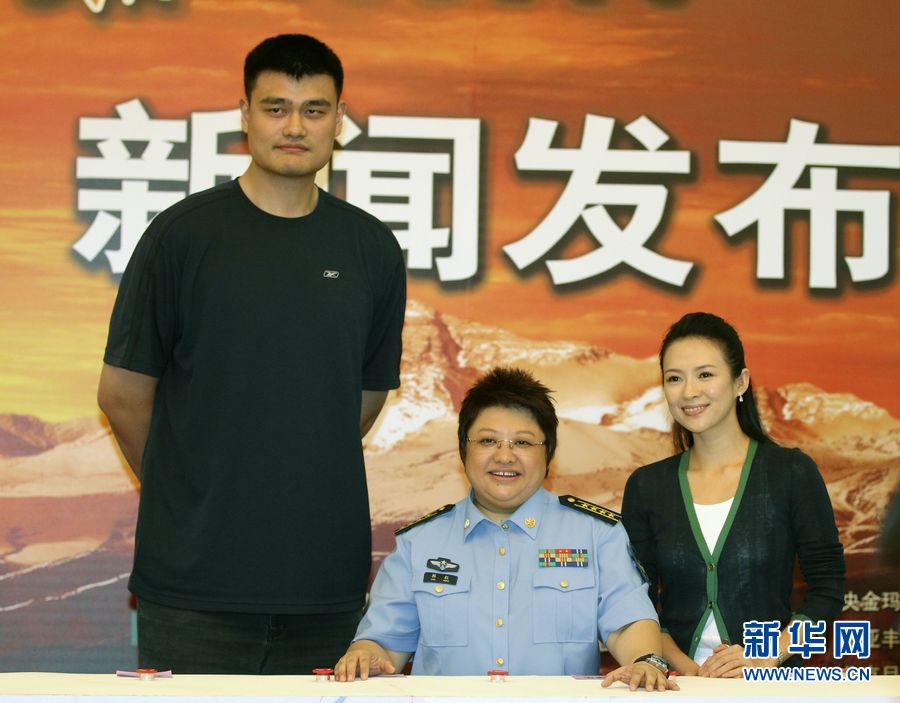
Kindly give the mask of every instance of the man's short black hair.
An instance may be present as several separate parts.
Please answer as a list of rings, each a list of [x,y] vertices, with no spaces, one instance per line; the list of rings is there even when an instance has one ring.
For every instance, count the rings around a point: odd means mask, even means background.
[[[244,90],[248,100],[261,72],[272,71],[286,74],[297,80],[307,76],[328,75],[333,79],[338,99],[343,89],[343,69],[339,58],[330,47],[314,37],[303,34],[283,34],[265,39],[247,55],[244,65]]]
[[[548,464],[553,457],[556,449],[558,420],[551,395],[552,391],[540,382],[530,372],[517,368],[496,367],[478,379],[466,394],[460,409],[458,421],[458,435],[460,456],[465,463],[467,452],[467,441],[468,433],[479,414],[485,409],[493,407],[501,407],[524,411],[530,414],[544,434],[545,440],[546,460]]]

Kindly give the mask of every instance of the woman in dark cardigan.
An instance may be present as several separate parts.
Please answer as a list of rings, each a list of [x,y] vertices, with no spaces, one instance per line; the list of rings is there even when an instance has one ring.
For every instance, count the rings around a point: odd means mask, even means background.
[[[663,652],[671,668],[688,675],[738,677],[743,666],[778,666],[786,660],[792,620],[832,620],[842,608],[845,566],[829,496],[816,464],[799,450],[780,447],[767,437],[761,424],[739,335],[725,320],[707,313],[690,313],[672,325],[661,346],[660,358],[665,396],[674,421],[673,434],[678,454],[636,470],[626,483],[622,516],[635,552],[650,578],[650,594],[658,606],[663,634]],[[744,659],[743,626],[748,621],[779,622],[778,656]],[[790,601],[796,557],[807,585],[804,602],[797,611],[791,611]]]

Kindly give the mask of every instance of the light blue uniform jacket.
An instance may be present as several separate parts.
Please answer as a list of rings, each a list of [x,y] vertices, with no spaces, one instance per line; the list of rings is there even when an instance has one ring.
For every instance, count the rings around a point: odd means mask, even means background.
[[[384,560],[372,588],[369,606],[354,639],[372,639],[387,649],[400,652],[414,652],[413,673],[428,675],[482,675],[493,669],[503,669],[514,675],[596,675],[599,665],[598,638],[605,641],[609,634],[635,621],[645,619],[659,621],[647,594],[647,587],[632,558],[625,527],[559,504],[560,498],[541,488],[500,526],[485,517],[472,502],[471,495],[450,510],[397,536],[395,550]]]

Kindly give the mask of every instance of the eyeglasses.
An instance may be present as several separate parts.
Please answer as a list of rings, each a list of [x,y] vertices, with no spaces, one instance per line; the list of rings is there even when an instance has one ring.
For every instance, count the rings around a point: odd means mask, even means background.
[[[513,453],[524,455],[532,452],[541,446],[546,445],[546,441],[536,442],[524,439],[504,439],[488,437],[478,438],[473,439],[467,437],[466,442],[474,444],[475,449],[486,452],[493,452],[498,450],[503,444],[507,444]]]

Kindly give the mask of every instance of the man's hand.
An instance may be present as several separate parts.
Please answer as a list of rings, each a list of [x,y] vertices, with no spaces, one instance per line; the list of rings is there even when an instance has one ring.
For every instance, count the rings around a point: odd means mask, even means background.
[[[680,690],[676,682],[665,674],[655,666],[646,662],[640,662],[623,666],[611,672],[605,676],[601,684],[602,687],[608,687],[614,682],[619,681],[627,684],[630,690],[634,691],[642,687],[649,692],[655,691]]]
[[[382,673],[389,674],[395,673],[396,669],[387,650],[372,640],[360,640],[351,644],[344,656],[335,665],[335,681],[354,681],[358,672],[360,680],[366,680],[370,675],[375,676]]]

